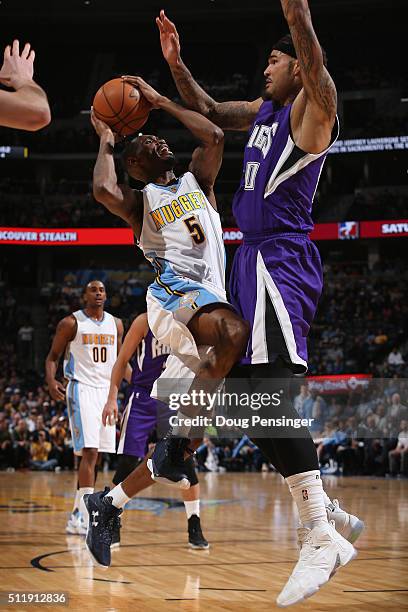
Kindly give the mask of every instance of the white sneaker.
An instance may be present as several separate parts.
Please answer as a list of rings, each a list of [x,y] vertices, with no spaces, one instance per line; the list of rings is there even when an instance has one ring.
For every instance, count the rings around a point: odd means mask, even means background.
[[[334,499],[326,508],[327,516],[329,521],[334,521],[336,530],[347,540],[352,544],[356,541],[363,531],[365,527],[364,522],[357,517],[348,513],[340,508],[338,499]]]
[[[353,546],[336,531],[333,523],[320,523],[312,529],[301,528],[302,536],[302,544],[298,561],[287,583],[277,598],[277,606],[286,607],[295,604],[312,595],[324,584],[328,581],[340,566],[344,566],[358,554]]]
[[[81,535],[85,536],[87,531],[86,524],[83,517],[81,513],[77,509],[71,513],[67,522],[66,528],[65,530],[67,534],[72,535]]]

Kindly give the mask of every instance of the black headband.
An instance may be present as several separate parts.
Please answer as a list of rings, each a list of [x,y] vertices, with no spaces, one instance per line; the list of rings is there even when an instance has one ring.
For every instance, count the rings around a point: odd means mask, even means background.
[[[296,59],[297,59],[297,55],[292,39],[290,35],[286,35],[274,44],[272,50],[276,50],[288,55]]]
[[[287,33],[287,35],[283,37],[279,40],[273,45],[272,50],[276,50],[288,55],[297,60],[297,54],[293,42],[291,35]],[[325,50],[321,47],[324,65],[327,67],[327,56]]]

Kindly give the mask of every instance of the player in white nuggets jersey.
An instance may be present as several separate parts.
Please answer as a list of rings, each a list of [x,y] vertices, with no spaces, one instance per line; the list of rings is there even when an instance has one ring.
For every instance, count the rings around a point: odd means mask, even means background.
[[[75,455],[82,455],[78,473],[78,487],[73,509],[66,528],[67,533],[85,535],[88,516],[82,500],[84,494],[93,492],[98,454],[105,452],[114,453],[116,449],[116,429],[114,424],[104,427],[102,423],[102,412],[108,396],[111,371],[116,360],[123,336],[123,325],[121,321],[105,311],[106,291],[102,282],[95,280],[87,284],[83,293],[85,309],[76,311],[59,322],[45,365],[47,382],[51,396],[58,401],[66,399]],[[60,358],[64,352],[64,377],[69,381],[66,388],[55,378]]]
[[[223,378],[245,351],[248,337],[248,327],[227,302],[224,288],[225,258],[221,226],[214,193],[214,183],[222,161],[223,132],[207,119],[170,101],[138,77],[122,77],[128,82],[139,89],[153,107],[167,112],[184,124],[200,143],[193,152],[188,172],[178,178],[174,175],[175,157],[165,140],[151,135],[139,135],[126,146],[123,157],[126,170],[131,177],[146,184],[143,190],[135,190],[117,183],[113,153],[115,138],[110,128],[92,114],[91,119],[100,139],[100,148],[94,171],[93,189],[95,198],[112,212],[127,221],[132,228],[146,256],[155,267],[158,276],[148,289],[147,310],[149,326],[157,340],[171,348],[164,375],[168,377],[190,379],[194,388],[201,389],[203,384],[214,385],[214,379]],[[97,525],[90,523],[86,541],[91,554],[104,567],[110,564],[110,546],[114,524],[127,500],[138,491],[141,480],[150,476],[146,458],[124,481],[109,492],[95,493],[84,498],[89,512],[99,512]],[[157,443],[151,461],[152,476],[177,486],[190,487],[185,468],[184,457],[190,441],[186,432],[178,430]]]

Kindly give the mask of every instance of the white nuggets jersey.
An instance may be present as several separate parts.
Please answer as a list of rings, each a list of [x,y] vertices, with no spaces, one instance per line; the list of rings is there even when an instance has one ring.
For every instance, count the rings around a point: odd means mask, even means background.
[[[115,318],[105,311],[102,321],[97,321],[88,317],[82,309],[72,313],[77,322],[77,334],[67,347],[64,359],[64,377],[96,388],[109,387],[111,372],[117,356],[117,329]]]
[[[223,293],[225,292],[225,253],[221,223],[219,214],[211,205],[191,172],[187,172],[179,178],[176,184],[165,186],[148,183],[143,190],[144,209],[143,226],[139,243],[146,257],[154,264],[156,259],[164,259],[169,263],[174,273],[202,283],[211,285]]]

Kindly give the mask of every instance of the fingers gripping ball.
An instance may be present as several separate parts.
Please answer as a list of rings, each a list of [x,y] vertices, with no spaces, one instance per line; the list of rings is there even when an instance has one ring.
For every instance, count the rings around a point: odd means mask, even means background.
[[[120,136],[126,136],[135,132],[141,128],[147,121],[151,108],[150,104],[138,89],[118,78],[106,82],[97,92],[93,101],[93,107],[96,117],[106,123],[115,132]]]

